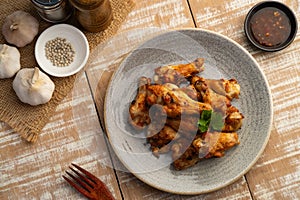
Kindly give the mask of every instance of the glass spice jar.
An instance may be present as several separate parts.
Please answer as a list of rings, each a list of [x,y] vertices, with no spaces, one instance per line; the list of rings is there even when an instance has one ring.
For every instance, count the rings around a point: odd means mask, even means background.
[[[109,0],[70,0],[71,4],[75,7],[75,14],[76,18],[82,27],[86,30],[90,32],[97,32],[105,30],[111,23],[112,19],[112,12],[111,5]]]
[[[31,0],[32,3],[38,12],[41,18],[49,22],[56,23],[62,22],[67,20],[71,15],[73,10],[68,0]]]

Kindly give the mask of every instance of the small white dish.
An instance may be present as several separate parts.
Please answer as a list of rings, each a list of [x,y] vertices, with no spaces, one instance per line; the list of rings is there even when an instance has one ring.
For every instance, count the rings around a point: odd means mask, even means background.
[[[37,40],[35,47],[35,57],[38,64],[43,71],[50,75],[57,77],[66,77],[74,74],[80,71],[84,67],[87,62],[89,55],[89,45],[86,37],[80,30],[75,27],[71,25],[65,24],[59,24],[50,27],[43,32],[41,34]],[[53,65],[50,60],[46,58],[45,46],[47,42],[58,37],[65,38],[69,44],[70,43],[75,51],[75,54],[73,62],[70,65],[61,67]]]

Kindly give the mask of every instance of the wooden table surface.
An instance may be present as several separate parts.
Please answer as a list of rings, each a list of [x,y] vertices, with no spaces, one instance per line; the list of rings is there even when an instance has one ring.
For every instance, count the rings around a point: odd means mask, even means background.
[[[243,30],[243,22],[247,13],[252,6],[261,1],[257,0],[150,0],[136,0],[136,6],[122,25],[117,34],[105,47],[101,46],[93,52],[91,56],[97,55],[91,64],[80,74],[73,91],[58,107],[35,144],[29,144],[23,140],[6,123],[0,122],[0,199],[86,199],[68,185],[61,177],[72,161],[89,170],[106,183],[116,199],[134,200],[147,199],[262,199],[300,199],[300,52],[300,38],[299,34],[288,48],[275,53],[265,53],[251,46],[245,37]],[[172,194],[157,190],[143,183],[133,175],[111,167],[113,162],[115,166],[122,167],[113,152],[107,146],[107,142],[101,124],[103,109],[102,104],[107,82],[118,61],[136,45],[148,38],[164,30],[170,30],[179,28],[204,28],[220,33],[236,41],[251,53],[258,62],[267,79],[271,89],[274,106],[274,119],[270,138],[267,147],[257,162],[247,174],[231,185],[212,193],[193,196],[185,196]],[[300,0],[282,0],[296,13],[299,22],[300,16]]]

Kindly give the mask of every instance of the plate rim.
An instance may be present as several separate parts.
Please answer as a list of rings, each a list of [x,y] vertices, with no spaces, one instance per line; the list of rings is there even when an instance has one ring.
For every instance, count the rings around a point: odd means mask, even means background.
[[[196,31],[203,32],[221,37],[223,39],[227,40],[236,46],[241,50],[254,62],[262,77],[266,85],[266,89],[269,95],[268,101],[270,105],[270,113],[269,128],[268,128],[265,140],[262,145],[262,148],[258,152],[255,158],[249,163],[247,167],[243,170],[235,177],[234,177],[229,181],[217,187],[210,189],[200,191],[186,192],[179,192],[160,187],[146,180],[137,173],[131,171],[127,164],[119,157],[117,153],[116,154],[119,161],[125,166],[127,170],[131,173],[137,178],[148,185],[152,187],[168,193],[183,195],[194,195],[205,194],[219,190],[227,186],[232,184],[242,177],[251,169],[261,156],[265,149],[269,140],[271,133],[273,121],[273,103],[271,90],[267,79],[265,74],[262,70],[259,64],[253,56],[241,45],[237,42],[227,36],[217,32],[202,28],[179,28],[177,29],[173,29],[156,35],[142,42],[129,53],[127,55],[125,58],[123,58],[119,65],[113,73],[110,79],[108,84],[107,89],[104,100],[104,125],[106,136],[109,140],[109,144],[116,153],[115,148],[112,144],[111,146],[110,138],[110,134],[107,128],[107,123],[106,108],[108,96],[108,92],[112,87],[112,83],[115,77],[118,70],[127,58],[131,56],[135,49],[139,47],[153,39],[172,32],[181,31]]]

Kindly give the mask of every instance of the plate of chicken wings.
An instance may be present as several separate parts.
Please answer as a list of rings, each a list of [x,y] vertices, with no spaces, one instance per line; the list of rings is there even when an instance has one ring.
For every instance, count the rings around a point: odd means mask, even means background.
[[[123,61],[112,77],[106,94],[104,115],[106,132],[110,143],[114,151],[126,169],[144,182],[160,190],[178,194],[201,194],[217,190],[231,184],[242,176],[254,165],[266,146],[270,133],[273,112],[271,96],[267,81],[257,62],[245,49],[231,39],[217,33],[200,29],[185,29],[163,33],[145,42],[131,52]]]

